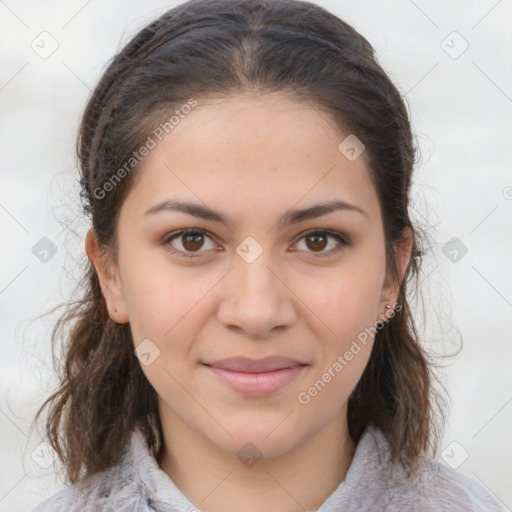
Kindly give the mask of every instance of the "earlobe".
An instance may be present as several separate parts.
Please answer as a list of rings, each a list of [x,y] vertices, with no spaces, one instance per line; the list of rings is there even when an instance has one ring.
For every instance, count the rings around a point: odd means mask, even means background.
[[[85,249],[88,257],[95,268],[100,284],[103,296],[107,306],[109,316],[113,322],[122,324],[129,322],[124,298],[124,294],[118,274],[113,268],[110,261],[105,253],[101,251],[94,228],[90,228],[85,237]]]
[[[412,248],[414,239],[413,234],[410,228],[404,228],[405,235],[404,239],[397,248],[397,253],[400,276],[404,276],[410,261]],[[393,308],[398,299],[398,297],[400,290],[400,283],[396,282],[390,275],[387,275],[384,284],[381,297],[381,308],[386,307],[386,309],[383,314],[387,316],[391,311],[391,310],[384,305],[389,304]]]

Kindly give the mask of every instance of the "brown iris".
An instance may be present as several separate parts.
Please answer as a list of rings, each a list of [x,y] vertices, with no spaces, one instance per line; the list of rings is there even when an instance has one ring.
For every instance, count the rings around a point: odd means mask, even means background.
[[[204,241],[204,235],[199,233],[195,234],[188,234],[182,235],[182,243],[184,248],[189,251],[194,251],[200,249]]]
[[[327,240],[327,236],[323,234],[314,234],[306,237],[307,244],[310,249],[321,251],[325,248]],[[313,244],[308,243],[309,240],[314,240]]]
[[[183,246],[187,251],[194,252],[198,251],[204,243],[204,235],[200,233],[191,233],[187,234],[183,234],[181,237]],[[328,236],[324,234],[313,234],[305,237],[308,248],[316,252],[320,252],[324,250],[326,246],[327,242]]]

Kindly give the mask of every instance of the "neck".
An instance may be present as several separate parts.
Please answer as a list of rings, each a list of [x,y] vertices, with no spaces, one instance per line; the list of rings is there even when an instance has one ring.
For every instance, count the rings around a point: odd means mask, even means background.
[[[246,512],[267,512],[273,510],[292,512],[316,511],[345,478],[353,458],[356,445],[349,436],[345,408],[320,431],[289,452],[273,458],[262,458],[252,465],[244,465],[235,454],[227,453],[188,427],[167,410],[162,423],[165,447],[159,465],[186,497],[203,512],[238,512],[242,509]]]

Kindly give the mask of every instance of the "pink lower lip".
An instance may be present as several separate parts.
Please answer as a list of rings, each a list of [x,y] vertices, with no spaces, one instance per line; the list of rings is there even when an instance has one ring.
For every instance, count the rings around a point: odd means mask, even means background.
[[[285,386],[297,377],[301,371],[305,369],[305,366],[295,366],[268,372],[256,373],[249,373],[226,370],[210,366],[205,366],[210,370],[224,383],[234,390],[250,396],[258,396],[273,393]]]

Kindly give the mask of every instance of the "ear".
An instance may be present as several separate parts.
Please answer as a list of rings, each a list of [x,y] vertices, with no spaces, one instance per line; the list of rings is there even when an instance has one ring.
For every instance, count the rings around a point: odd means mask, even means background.
[[[95,231],[92,227],[87,233],[85,240],[85,247],[87,255],[94,266],[98,276],[103,296],[106,302],[109,316],[114,323],[126,323],[129,321],[126,309],[123,291],[118,273],[107,255],[102,251],[97,239]]]
[[[381,298],[379,312],[386,317],[392,312],[398,298],[400,290],[400,282],[394,279],[388,274],[386,277],[381,294]],[[403,231],[403,239],[396,248],[399,267],[400,275],[403,276],[410,261],[413,242],[414,240],[412,230],[406,227]],[[390,305],[392,309],[386,308],[386,305]]]

